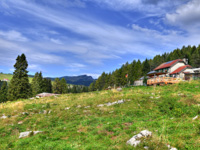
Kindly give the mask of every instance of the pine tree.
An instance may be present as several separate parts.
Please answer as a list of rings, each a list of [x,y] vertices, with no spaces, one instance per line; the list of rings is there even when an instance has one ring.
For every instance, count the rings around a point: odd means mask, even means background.
[[[62,92],[61,84],[59,78],[56,78],[53,85],[53,93],[57,94],[61,94]]]
[[[50,79],[44,78],[43,81],[43,92],[52,93],[52,84]]]
[[[14,66],[15,70],[13,74],[13,78],[11,80],[8,91],[9,95],[8,96],[9,100],[16,100],[20,98],[24,98],[25,99],[31,96],[31,90],[28,77],[28,70],[27,72],[28,63],[24,54],[21,54],[23,55],[17,57],[16,62]]]
[[[7,82],[3,82],[3,84],[0,91],[0,103],[5,102],[8,100],[7,97],[8,89]]]
[[[39,75],[39,74],[40,73],[36,72],[32,80],[32,83],[31,84],[33,96],[34,96],[38,94],[39,94],[40,90],[40,86],[38,81]]]
[[[68,88],[67,83],[65,79],[66,78],[62,78],[60,81],[62,94],[68,93]]]

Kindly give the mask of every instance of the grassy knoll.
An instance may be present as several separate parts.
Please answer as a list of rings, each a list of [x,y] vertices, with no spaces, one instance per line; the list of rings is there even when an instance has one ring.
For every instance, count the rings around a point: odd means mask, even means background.
[[[0,80],[2,80],[6,78],[6,79],[11,80],[13,76],[12,74],[0,74]],[[30,77],[29,78],[29,82],[32,82],[32,79],[34,78]]]
[[[63,149],[67,150],[74,149],[99,150],[130,149],[144,149],[144,146],[148,146],[150,150],[167,150],[166,143],[179,149],[183,149],[198,150],[200,146],[200,118],[193,120],[196,115],[200,115],[200,108],[198,104],[200,104],[200,82],[196,81],[191,83],[183,83],[159,87],[135,87],[123,89],[123,92],[109,91],[96,92],[77,94],[71,94],[61,95],[57,97],[52,97],[33,100],[19,100],[15,102],[9,102],[5,104],[0,104],[0,117],[4,114],[10,118],[4,119],[0,119],[0,149],[36,149],[40,150],[45,149]],[[126,142],[134,135],[145,129],[152,131],[153,137],[146,139],[136,148],[126,145]],[[42,133],[19,140],[19,133],[25,131],[44,131]],[[111,106],[96,107],[97,105],[116,101],[121,99],[126,100],[124,104],[118,104]],[[52,112],[44,115],[44,110]],[[65,111],[66,106],[71,108]],[[22,114],[22,112],[27,112],[27,114]],[[86,106],[91,106],[86,108]],[[18,124],[20,122],[23,124]]]

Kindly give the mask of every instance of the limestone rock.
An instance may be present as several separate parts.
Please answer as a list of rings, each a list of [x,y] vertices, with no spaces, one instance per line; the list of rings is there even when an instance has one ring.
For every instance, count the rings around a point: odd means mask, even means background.
[[[97,105],[97,107],[103,107],[104,105],[105,104],[101,104]]]
[[[141,141],[139,140],[144,137],[148,137],[152,136],[152,132],[151,132],[147,130],[144,130],[142,131],[138,134],[134,136],[129,140],[127,141],[127,145],[128,144],[135,147],[140,144]]]
[[[4,113],[3,116],[2,115],[1,119],[6,119],[7,117],[7,115],[6,117]]]
[[[21,132],[19,138],[22,138],[27,137],[31,134],[29,133],[32,133],[32,131],[27,131],[25,132]],[[35,135],[42,132],[43,131],[33,131],[33,136],[34,135]]]
[[[70,108],[71,107],[66,107],[65,110],[69,110]]]
[[[193,120],[196,120],[198,117],[198,115],[194,117]]]

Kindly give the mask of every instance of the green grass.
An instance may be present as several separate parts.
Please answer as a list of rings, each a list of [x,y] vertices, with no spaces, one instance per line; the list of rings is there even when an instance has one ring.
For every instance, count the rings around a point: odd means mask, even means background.
[[[0,80],[2,80],[6,78],[7,79],[10,81],[12,79],[13,75],[11,74],[0,74]],[[30,77],[29,78],[29,82],[32,82],[32,79],[34,78]]]
[[[4,114],[10,118],[0,120],[0,149],[36,149],[40,150],[45,149],[61,149],[65,150],[78,149],[94,150],[135,149],[144,149],[143,146],[148,146],[150,150],[157,150],[155,149],[167,150],[166,143],[181,150],[189,149],[190,150],[198,150],[200,146],[200,119],[192,120],[196,115],[200,115],[200,107],[197,105],[200,104],[200,81],[181,83],[173,85],[153,87],[137,87],[125,88],[122,92],[110,91],[93,92],[89,93],[61,95],[57,97],[52,97],[33,100],[19,100],[15,102],[8,102],[4,104],[0,104],[0,116]],[[151,138],[145,139],[139,146],[135,148],[125,144],[131,137],[146,129],[151,131],[153,135]],[[18,138],[20,132],[29,131],[38,131],[44,131],[42,133],[22,139]],[[125,103],[111,106],[97,107],[97,105],[115,101],[125,99]],[[38,114],[44,110],[53,111],[49,114]],[[23,112],[29,112],[25,115],[21,114]],[[71,108],[65,111],[66,106]],[[24,122],[18,125],[19,120]],[[85,106],[90,106],[90,108],[85,108]],[[80,108],[76,107],[81,104]]]

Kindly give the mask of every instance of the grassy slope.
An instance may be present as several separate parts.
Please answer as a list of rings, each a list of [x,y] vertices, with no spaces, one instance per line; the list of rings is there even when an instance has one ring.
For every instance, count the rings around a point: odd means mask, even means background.
[[[35,100],[23,100],[15,102],[9,102],[5,104],[0,104],[0,114],[10,115],[12,117],[5,119],[1,119],[0,124],[0,149],[59,149],[100,149],[102,150],[107,149],[111,150],[116,149],[134,149],[133,147],[126,145],[126,141],[130,139],[134,135],[145,129],[153,132],[153,137],[146,140],[135,149],[144,149],[144,145],[149,146],[149,149],[167,149],[165,144],[169,144],[180,149],[191,149],[197,150],[200,146],[200,127],[199,123],[200,119],[192,120],[192,118],[199,114],[200,110],[197,104],[200,104],[200,82],[195,82],[191,83],[182,83],[174,85],[170,85],[163,87],[137,87],[124,89],[122,92],[109,91],[75,94],[61,95],[57,97],[44,98]],[[20,132],[29,131],[43,131],[43,133],[23,139],[18,139]],[[97,107],[98,104],[103,104],[107,102],[113,102],[121,99],[128,100],[124,104],[120,104],[112,106]],[[37,114],[43,110],[51,110],[51,114]],[[30,115],[24,115],[20,112],[28,112]],[[23,124],[19,125],[18,121],[23,121]],[[72,107],[68,110],[65,110],[66,107]],[[76,108],[79,104],[83,107]],[[83,108],[86,106],[92,106],[89,108]]]
[[[10,80],[12,79],[13,75],[9,74],[0,74],[0,80],[4,80],[2,79],[6,78]],[[34,78],[29,77],[29,81],[32,82],[32,79]]]

